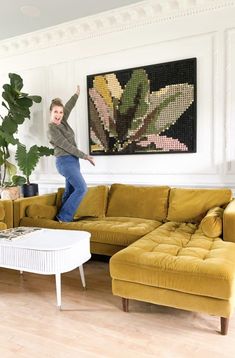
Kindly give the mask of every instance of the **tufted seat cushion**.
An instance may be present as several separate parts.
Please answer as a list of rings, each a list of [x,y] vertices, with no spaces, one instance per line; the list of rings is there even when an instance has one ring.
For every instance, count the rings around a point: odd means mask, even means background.
[[[103,218],[105,219],[93,218],[85,219],[74,222],[68,222],[60,223],[52,220],[44,219],[39,219],[24,217],[19,224],[22,226],[32,226],[48,228],[54,228],[72,230],[82,230],[87,231],[91,233],[91,242],[99,242],[114,245],[118,245],[124,247],[132,243],[138,239],[156,228],[162,224],[158,221],[138,218],[115,217]]]
[[[235,288],[235,244],[222,241],[221,238],[210,238],[205,236],[196,224],[184,223],[168,222],[153,231],[123,250],[115,254],[111,259],[110,265],[111,269],[111,275],[113,279],[173,290],[193,294],[224,299],[228,299],[233,296]]]

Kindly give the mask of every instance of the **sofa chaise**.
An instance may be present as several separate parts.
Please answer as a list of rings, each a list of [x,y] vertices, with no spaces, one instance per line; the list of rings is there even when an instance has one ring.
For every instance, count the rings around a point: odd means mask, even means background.
[[[110,260],[110,270],[113,294],[121,297],[124,311],[128,311],[128,300],[133,299],[194,311],[203,312],[221,317],[221,334],[227,334],[229,318],[233,311],[235,296],[235,202],[230,189],[190,189],[170,188],[166,186],[139,186],[119,184],[114,184],[109,188],[105,186],[90,187],[75,216],[75,221],[70,223],[59,223],[54,220],[57,211],[61,204],[62,188],[55,193],[29,198],[22,198],[14,201],[14,226],[31,226],[77,230],[85,230],[91,232],[91,252],[112,256]]]

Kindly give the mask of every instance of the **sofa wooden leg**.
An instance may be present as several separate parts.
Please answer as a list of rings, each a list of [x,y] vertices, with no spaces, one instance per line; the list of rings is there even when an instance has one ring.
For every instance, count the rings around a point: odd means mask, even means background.
[[[221,322],[221,334],[223,335],[227,335],[228,332],[229,318],[222,317],[220,318]]]
[[[122,298],[122,304],[124,313],[125,312],[129,312],[129,299],[125,298]]]

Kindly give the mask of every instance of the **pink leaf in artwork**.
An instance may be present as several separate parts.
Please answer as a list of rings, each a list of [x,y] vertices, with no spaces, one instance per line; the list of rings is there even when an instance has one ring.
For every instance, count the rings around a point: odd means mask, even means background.
[[[94,103],[97,110],[99,114],[99,116],[106,130],[107,129],[109,132],[110,128],[110,123],[112,120],[113,114],[113,110],[108,106],[103,98],[95,88],[91,88],[90,90],[89,88],[89,94]]]
[[[99,146],[104,148],[101,142],[97,136],[96,136],[95,132],[91,129],[90,131],[90,135],[93,142],[99,145]]]
[[[138,142],[138,146],[139,145],[143,147],[147,147],[152,143],[156,145],[156,149],[161,149],[165,151],[188,151],[188,147],[183,143],[181,143],[178,139],[174,139],[170,137],[159,135],[152,134],[146,136],[146,140],[141,140],[143,141]]]

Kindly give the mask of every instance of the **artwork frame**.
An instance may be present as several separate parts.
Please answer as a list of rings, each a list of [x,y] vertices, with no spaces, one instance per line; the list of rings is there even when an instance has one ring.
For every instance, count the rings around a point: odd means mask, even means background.
[[[195,57],[186,59],[132,68],[89,75],[87,77],[88,119],[89,143],[89,154],[94,155],[154,154],[179,153],[196,153],[197,128],[196,124],[197,86],[197,61]]]

